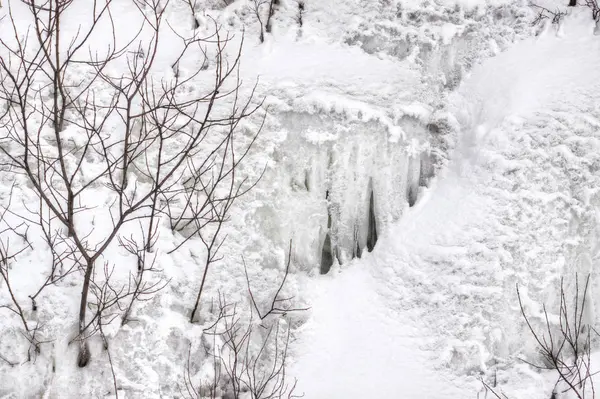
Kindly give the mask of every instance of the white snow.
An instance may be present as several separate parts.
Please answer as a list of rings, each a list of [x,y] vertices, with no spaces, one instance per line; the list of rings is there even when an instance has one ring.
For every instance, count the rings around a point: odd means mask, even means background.
[[[596,276],[589,261],[579,268],[580,258],[597,258],[597,204],[588,190],[597,186],[597,175],[584,167],[596,162],[598,99],[598,72],[600,44],[592,34],[594,25],[586,12],[579,12],[565,20],[564,35],[556,35],[553,26],[538,38],[526,40],[476,67],[452,98],[452,109],[461,122],[461,140],[452,161],[433,187],[421,196],[418,205],[387,230],[375,252],[341,270],[338,275],[323,277],[312,290],[313,317],[301,331],[301,356],[297,366],[300,380],[309,397],[357,397],[454,398],[474,397],[482,388],[475,377],[480,373],[495,373],[501,390],[511,398],[549,398],[553,384],[552,377],[540,376],[518,361],[517,356],[533,356],[533,343],[520,318],[514,283],[520,283],[529,300],[527,308],[535,318],[541,313],[541,303],[556,304],[558,281],[561,276],[572,282],[575,272]],[[448,370],[468,372],[469,377],[448,377]],[[579,208],[586,216],[574,217],[569,208]],[[577,144],[577,155],[565,148]],[[576,182],[568,178],[572,172],[579,176]]]
[[[299,352],[304,352],[291,370],[299,381],[299,389],[309,398],[364,398],[377,396],[411,398],[457,398],[468,397],[477,389],[448,373],[434,371],[432,361],[423,349],[423,330],[417,326],[418,322],[380,292],[382,276],[372,268],[384,267],[388,273],[392,272],[392,267],[378,262],[376,258],[368,257],[350,266],[339,273],[333,273],[316,281],[311,281],[305,292],[310,297],[313,308],[311,319],[297,332],[300,336]]]
[[[575,274],[593,274],[588,320],[597,324],[598,277],[594,267],[599,255],[600,179],[600,45],[588,8],[572,9],[559,27],[548,24],[531,29],[532,13],[525,2],[469,0],[443,1],[306,0],[302,27],[297,23],[298,2],[283,0],[274,17],[273,30],[262,44],[258,42],[258,26],[246,0],[237,0],[227,7],[207,0],[196,11],[201,34],[212,30],[212,17],[236,34],[229,47],[233,52],[245,28],[245,45],[241,68],[242,95],[247,95],[254,85],[269,111],[263,132],[240,173],[254,179],[266,170],[261,183],[232,209],[222,261],[210,269],[205,297],[213,300],[222,294],[246,311],[249,305],[242,255],[259,305],[267,305],[284,273],[289,239],[293,239],[291,274],[282,295],[311,310],[285,316],[292,334],[287,374],[298,379],[297,391],[309,399],[340,398],[460,399],[486,397],[479,379],[495,383],[510,399],[549,399],[556,376],[536,371],[518,359],[536,360],[535,344],[521,318],[514,285],[521,286],[525,306],[536,327],[543,327],[541,304],[545,303],[555,319],[558,283],[563,276],[569,293],[573,293]],[[179,397],[187,355],[190,350],[193,379],[208,379],[214,371],[204,348],[207,336],[203,331],[216,317],[210,299],[203,303],[199,324],[189,324],[188,316],[203,271],[199,241],[190,239],[177,253],[166,253],[182,240],[162,221],[156,253],[159,270],[150,279],[169,279],[169,285],[152,299],[134,306],[134,322],[121,326],[119,317],[106,328],[118,386],[115,393],[107,356],[98,337],[90,340],[93,361],[85,370],[75,367],[76,349],[69,342],[75,334],[81,279],[78,271],[37,298],[38,311],[33,313],[29,297],[43,284],[51,260],[44,239],[31,233],[32,248],[11,265],[12,285],[30,323],[40,322],[43,346],[35,361],[25,362],[28,346],[20,332],[21,322],[15,315],[0,307],[0,355],[19,364],[12,367],[0,358],[0,397],[88,398],[92,397],[147,398]],[[157,59],[156,76],[170,76],[175,51],[173,27],[180,34],[191,33],[189,8],[174,0],[167,10],[169,22]],[[110,225],[101,186],[84,199],[98,210],[81,216],[77,225],[93,230],[90,240],[101,240]],[[115,267],[114,280],[126,284],[136,259],[113,244],[99,261]],[[131,33],[140,16],[127,0],[114,0],[120,40]],[[373,193],[379,239],[374,250],[354,259],[355,245],[366,246],[370,189]],[[25,205],[38,203],[30,187],[19,180],[13,191],[15,213],[27,215]],[[318,275],[325,234],[331,234],[336,259],[328,275]],[[75,31],[87,12],[85,1],[76,1],[65,34]],[[0,205],[7,206],[12,176],[1,170]],[[25,8],[18,0],[8,0],[22,29],[26,28]],[[181,71],[193,70],[201,58],[188,57],[180,62]],[[0,38],[13,41],[7,19],[0,21]],[[242,127],[245,139],[261,122],[256,117]],[[0,306],[12,301],[4,283],[0,280]],[[120,234],[139,236],[138,226],[131,222]],[[74,128],[63,133],[74,145],[81,139]],[[211,83],[200,76],[191,90],[202,90]],[[86,173],[98,169],[98,159],[86,160]],[[100,49],[109,38],[98,35],[93,41]],[[5,0],[0,15],[7,15]],[[18,224],[16,214],[7,219]]]

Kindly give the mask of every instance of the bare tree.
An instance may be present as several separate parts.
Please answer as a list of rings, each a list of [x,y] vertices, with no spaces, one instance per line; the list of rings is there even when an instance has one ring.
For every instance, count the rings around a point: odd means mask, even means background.
[[[201,281],[190,317],[190,323],[194,321],[199,308],[208,273],[211,265],[221,260],[219,251],[225,239],[222,234],[224,224],[229,218],[229,213],[235,201],[250,191],[260,180],[264,174],[265,168],[255,181],[249,183],[246,178],[238,179],[236,171],[249,152],[264,124],[264,118],[250,142],[241,154],[237,153],[234,145],[235,133],[238,129],[241,119],[231,119],[228,124],[224,140],[217,146],[218,151],[213,152],[199,163],[190,160],[190,176],[184,180],[182,189],[162,192],[172,231],[176,231],[186,237],[168,253],[174,252],[192,238],[198,238],[205,249],[204,268]],[[249,111],[249,103],[241,104],[241,111],[237,96],[233,99],[232,112],[240,112],[245,116]],[[178,197],[183,199],[179,211],[175,211],[170,205]]]
[[[118,45],[111,0],[94,0],[90,7],[90,24],[80,27],[70,36],[64,33],[64,21],[74,0],[22,0],[28,7],[32,21],[30,30],[22,32],[8,6],[14,41],[0,36],[0,49],[5,55],[0,58],[0,100],[8,104],[0,118],[0,154],[4,157],[1,162],[16,173],[22,174],[40,202],[37,215],[57,267],[67,260],[81,269],[83,274],[79,313],[79,367],[87,365],[90,357],[86,339],[101,328],[106,314],[117,314],[109,309],[116,305],[128,318],[131,306],[121,310],[121,301],[139,299],[144,286],[140,274],[132,281],[131,288],[115,287],[110,283],[113,267],[105,264],[102,275],[95,273],[95,265],[113,242],[118,241],[122,227],[134,219],[147,224],[143,251],[152,252],[157,221],[176,196],[186,192],[183,185],[199,173],[207,177],[220,168],[228,172],[224,179],[241,191],[233,171],[240,163],[232,155],[220,164],[214,159],[224,152],[233,155],[236,144],[246,154],[256,138],[247,143],[235,143],[235,132],[241,120],[254,114],[263,104],[253,102],[253,93],[240,105],[238,70],[242,45],[234,51],[232,60],[228,55],[232,36],[223,33],[215,21],[214,34],[207,37],[179,35],[167,22],[164,14],[169,2],[160,0],[138,0],[134,3],[143,21],[136,35],[123,45]],[[172,57],[173,76],[156,79],[155,68],[162,33],[169,28],[180,39],[180,51]],[[91,38],[99,29],[110,42],[102,52],[94,49]],[[196,69],[180,72],[179,64],[183,57],[201,57]],[[109,223],[109,229],[96,229],[87,222],[103,211]],[[101,211],[85,204],[99,193],[107,200]],[[87,316],[89,291],[97,298],[97,310],[90,320]],[[212,76],[203,73],[206,61],[213,58],[214,72]],[[213,82],[204,93],[196,89],[198,80]],[[50,226],[58,224],[65,230],[52,231]],[[205,217],[220,219],[214,210]],[[225,111],[220,104],[231,104],[236,104]],[[204,190],[213,183],[199,183]],[[140,247],[131,247],[138,257]],[[226,203],[231,200],[219,197],[218,201]],[[212,50],[210,56],[206,50],[207,44]]]
[[[289,313],[309,309],[292,307],[293,297],[284,298],[280,296],[288,276],[291,260],[291,240],[290,249],[283,279],[270,299],[268,308],[263,313],[260,310],[251,287],[246,266],[244,266],[247,279],[250,308],[249,316],[244,317],[240,313],[238,304],[228,302],[224,295],[219,293],[216,308],[216,319],[203,331],[208,336],[213,337],[212,347],[205,347],[205,351],[212,359],[214,369],[213,380],[193,382],[189,354],[184,373],[184,389],[180,390],[185,397],[197,399],[204,397],[217,398],[225,394],[236,399],[248,394],[252,399],[298,398],[302,396],[295,395],[297,380],[288,383],[286,373],[287,359],[291,330],[285,319]]]
[[[119,237],[119,243],[126,251],[135,256],[136,260],[137,270],[135,274],[130,273],[127,290],[128,303],[123,311],[121,325],[125,324],[131,320],[132,309],[136,301],[146,301],[152,298],[158,292],[167,286],[170,281],[160,277],[154,281],[150,282],[146,279],[146,275],[150,273],[158,273],[161,271],[155,268],[156,262],[156,255],[148,262],[149,253],[145,249],[145,247],[137,242],[134,237],[126,238]]]
[[[577,274],[575,280],[574,295],[572,300],[567,300],[563,279],[561,279],[559,297],[558,322],[552,320],[544,304],[541,317],[543,327],[539,329],[535,327],[532,316],[527,315],[518,285],[517,294],[520,310],[528,329],[536,343],[540,358],[539,361],[520,360],[539,370],[545,370],[557,372],[558,376],[550,397],[555,398],[560,394],[569,392],[572,396],[579,399],[590,398],[595,398],[595,389],[593,377],[597,372],[593,372],[591,359],[592,347],[592,338],[599,335],[584,317],[586,311],[590,278],[589,274],[582,288]],[[491,393],[496,399],[509,399],[506,395],[482,380],[485,391]]]
[[[536,25],[547,19],[551,19],[552,24],[559,24],[567,13],[558,9],[554,11],[544,7],[532,3],[531,6],[539,10],[538,14],[532,23],[532,25]]]
[[[597,0],[584,0],[584,5],[589,8],[592,12],[592,17],[594,21],[599,22],[600,20],[600,7]],[[576,7],[578,4],[577,0],[569,0],[568,7]]]
[[[592,12],[592,16],[594,20],[594,21],[598,22],[600,19],[600,8],[597,0],[585,0],[585,5],[589,8],[590,8]]]
[[[283,277],[274,295],[273,295],[269,305],[265,312],[261,312],[254,296],[249,277],[245,261],[243,261],[249,297],[251,301],[253,309],[262,321],[270,315],[286,315],[286,313],[310,310],[307,308],[294,308],[291,303],[294,298],[292,297],[280,297],[281,293],[285,285],[290,270],[292,251],[292,240],[289,241],[288,257]]]
[[[192,380],[191,367],[189,356],[184,372],[184,390],[180,389],[185,397],[197,399],[208,397],[213,398],[220,397],[224,394],[236,399],[248,394],[253,399],[298,398],[295,392],[297,380],[290,384],[286,379],[287,357],[291,330],[289,326],[283,327],[280,319],[272,320],[266,325],[255,326],[251,313],[249,321],[240,316],[238,306],[227,302],[223,296],[219,294],[219,318],[205,330],[205,335],[214,337],[212,348],[205,347],[205,352],[212,358],[214,373],[211,381],[199,381],[195,384]]]
[[[28,238],[29,232],[29,226],[24,221],[17,224],[12,223],[8,218],[10,206],[14,198],[13,192],[15,185],[13,184],[9,192],[8,199],[8,203],[0,212],[0,288],[3,283],[10,299],[10,304],[4,304],[0,303],[0,310],[5,310],[11,313],[18,318],[23,328],[21,334],[29,344],[26,359],[28,361],[34,360],[41,351],[41,345],[50,341],[45,341],[40,338],[42,326],[37,322],[30,321],[30,313],[26,307],[19,299],[19,294],[11,279],[12,269],[19,256],[26,251],[33,248]],[[35,301],[35,297],[30,296],[32,303],[31,311],[35,312],[37,309]],[[11,244],[11,239],[19,243],[18,249],[14,250]],[[47,280],[42,287],[38,290],[38,294],[49,284]],[[2,358],[7,364],[12,365],[17,364]]]
[[[199,22],[195,15],[196,14],[197,4],[197,0],[182,0],[187,6],[190,10],[192,18],[192,25],[193,29],[198,29],[200,26]]]
[[[277,4],[279,6],[279,0],[252,0],[251,7],[252,11],[255,15],[259,24],[260,31],[259,35],[259,39],[262,44],[265,39],[264,32],[271,33],[272,29],[272,18],[275,12]],[[264,15],[263,8],[267,8],[266,16]]]
[[[271,33],[272,29],[272,18],[275,12],[275,7],[279,4],[279,0],[270,0],[269,4],[269,8],[265,29],[267,33]]]
[[[296,18],[296,20],[300,28],[302,28],[304,23],[304,15],[306,11],[305,8],[305,4],[304,0],[297,0],[298,8],[298,12]]]
[[[594,393],[594,386],[591,367],[591,336],[593,327],[586,323],[584,319],[590,276],[587,277],[582,291],[579,285],[577,274],[575,280],[575,290],[572,305],[567,301],[563,282],[561,278],[559,305],[559,317],[557,330],[551,322],[544,304],[543,311],[545,323],[545,331],[536,331],[525,311],[518,286],[517,291],[521,312],[530,332],[538,345],[543,364],[527,363],[539,369],[548,369],[556,371],[559,376],[555,385],[555,391],[559,390],[572,392],[578,399],[584,399],[587,387]]]
[[[268,5],[270,0],[252,0],[251,6],[259,24],[260,33],[259,34],[259,39],[262,44],[265,40],[264,31],[263,13],[262,10],[263,6]]]

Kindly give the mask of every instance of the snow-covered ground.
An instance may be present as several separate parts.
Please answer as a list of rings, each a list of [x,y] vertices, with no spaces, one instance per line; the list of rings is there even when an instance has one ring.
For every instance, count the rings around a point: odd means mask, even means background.
[[[551,26],[540,35],[517,44],[505,52],[478,65],[450,98],[450,108],[461,124],[459,143],[450,163],[431,188],[425,191],[414,208],[388,229],[373,253],[356,261],[333,277],[325,275],[314,289],[314,317],[302,330],[303,353],[297,366],[301,380],[310,398],[345,397],[460,398],[477,397],[479,373],[493,375],[510,398],[549,398],[553,384],[522,365],[516,356],[535,356],[533,342],[521,322],[515,288],[516,282],[525,288],[535,318],[541,314],[535,303],[547,303],[550,310],[556,305],[559,279],[563,275],[571,284],[575,274],[596,276],[592,266],[597,257],[598,115],[598,40],[588,13],[576,11],[558,30]],[[447,372],[459,370],[470,377],[450,377]],[[592,309],[599,300],[592,287]]]
[[[258,76],[257,97],[264,97],[269,111],[262,134],[241,171],[252,179],[267,169],[258,186],[236,204],[226,228],[229,237],[222,248],[223,260],[210,269],[205,297],[216,298],[219,293],[249,309],[242,255],[259,305],[266,305],[283,275],[289,239],[293,239],[292,266],[283,295],[309,310],[285,316],[292,331],[287,374],[298,379],[297,392],[309,399],[336,398],[468,399],[485,397],[479,378],[493,382],[511,398],[549,399],[554,376],[538,373],[517,358],[535,360],[536,348],[520,316],[515,287],[520,284],[526,307],[540,327],[540,303],[554,310],[561,276],[572,293],[575,275],[592,273],[588,322],[596,323],[597,276],[592,267],[598,256],[600,130],[600,42],[587,7],[572,9],[561,25],[530,26],[535,15],[525,2],[493,1],[305,1],[302,27],[298,22],[298,2],[281,0],[265,43],[258,43],[258,26],[246,0],[236,0],[226,7],[216,1],[202,2],[196,14],[200,31],[209,30],[211,17],[246,37],[241,70],[246,95]],[[120,398],[180,397],[188,351],[192,359],[192,378],[210,378],[210,357],[202,351],[208,337],[203,330],[214,320],[213,302],[205,301],[199,323],[187,322],[203,270],[198,241],[191,240],[172,256],[165,252],[181,241],[163,222],[157,244],[157,261],[169,285],[151,300],[135,307],[136,322],[120,326],[119,318],[106,329]],[[115,397],[109,362],[99,338],[92,342],[92,363],[82,370],[75,367],[76,349],[67,343],[74,335],[81,279],[75,274],[43,294],[34,313],[28,300],[43,280],[49,255],[40,250],[26,253],[11,265],[13,285],[31,323],[40,322],[43,344],[35,362],[25,362],[28,344],[19,333],[20,319],[0,308],[0,355],[18,364],[12,367],[0,359],[0,398]],[[166,15],[182,33],[191,18],[184,2],[173,1]],[[105,255],[106,262],[123,266],[122,281],[136,264],[116,246]],[[379,239],[373,252],[366,252],[371,191]],[[325,235],[331,238],[334,263],[329,274],[319,275]],[[136,11],[123,0],[115,1],[121,20],[133,21]],[[166,39],[156,69],[168,69],[172,52]],[[16,191],[26,201],[36,199],[25,185]],[[12,299],[0,280],[0,306]],[[14,7],[22,27],[27,25],[24,7]],[[0,36],[8,29],[5,20],[0,22]],[[252,119],[245,128],[253,129],[260,123]],[[357,259],[356,245],[365,250]],[[0,197],[6,206],[8,189]],[[5,171],[1,181],[12,181]],[[129,227],[123,234],[137,234]],[[85,15],[85,7],[73,11]]]

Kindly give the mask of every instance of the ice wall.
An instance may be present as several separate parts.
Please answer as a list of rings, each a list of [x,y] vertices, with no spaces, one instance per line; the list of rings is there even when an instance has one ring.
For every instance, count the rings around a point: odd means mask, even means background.
[[[398,123],[406,133],[406,137],[397,141],[390,138],[387,127],[377,122],[348,122],[335,115],[286,112],[277,117],[281,128],[287,136],[274,153],[274,162],[270,167],[263,183],[278,189],[276,216],[280,225],[287,226],[288,234],[295,239],[296,252],[302,258],[300,262],[310,269],[317,268],[323,263],[322,272],[328,271],[332,262],[344,263],[372,248],[376,242],[376,237],[390,223],[399,219],[407,208],[414,205],[418,198],[421,187],[427,186],[434,173],[434,167],[430,141],[431,134],[426,124],[410,116],[403,119]]]

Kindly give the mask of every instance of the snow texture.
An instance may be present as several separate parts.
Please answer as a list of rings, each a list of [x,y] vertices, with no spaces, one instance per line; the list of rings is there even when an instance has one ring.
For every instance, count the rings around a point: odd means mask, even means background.
[[[258,78],[256,93],[268,110],[263,132],[240,172],[252,181],[265,172],[257,187],[235,205],[227,226],[222,260],[210,270],[199,323],[191,324],[188,319],[203,271],[201,244],[191,239],[178,252],[166,253],[183,240],[161,221],[156,253],[159,270],[151,279],[168,278],[169,284],[149,301],[136,304],[132,321],[122,326],[119,317],[106,328],[118,389],[115,393],[108,357],[99,336],[91,339],[92,364],[82,370],[76,367],[77,350],[73,344],[82,278],[78,272],[43,291],[33,311],[30,298],[43,283],[51,258],[43,238],[30,233],[33,247],[10,265],[13,288],[30,324],[39,324],[43,343],[34,360],[26,361],[28,349],[19,317],[0,307],[0,398],[139,398],[180,397],[189,352],[193,379],[211,379],[212,359],[203,349],[209,339],[204,329],[215,321],[214,301],[220,293],[246,311],[249,306],[242,256],[259,306],[266,306],[285,273],[288,240],[293,239],[291,272],[282,295],[310,310],[286,315],[284,326],[292,331],[287,378],[298,378],[297,392],[309,399],[370,397],[453,399],[484,397],[480,380],[493,381],[510,398],[548,399],[553,387],[553,374],[537,372],[518,359],[537,360],[536,346],[521,318],[514,285],[522,287],[525,306],[536,326],[543,326],[541,303],[555,310],[560,277],[564,277],[569,293],[574,291],[575,275],[593,275],[588,320],[596,324],[598,236],[600,169],[599,46],[588,8],[571,9],[560,25],[531,26],[535,13],[525,2],[468,0],[452,1],[306,0],[301,27],[297,1],[281,0],[264,43],[258,43],[259,27],[247,1],[199,1],[195,16],[201,32],[210,32],[212,18],[237,34],[232,42],[239,43],[243,27],[245,42],[241,69],[242,95],[248,95]],[[174,31],[190,34],[193,20],[185,2],[172,1],[166,11],[169,22],[153,73],[168,77],[176,50]],[[15,224],[37,200],[26,181],[0,168],[0,204],[7,207],[11,186]],[[85,199],[99,209],[77,222],[95,227],[90,240],[100,239],[109,227],[102,187]],[[114,11],[119,40],[130,37],[141,16],[128,0],[115,0]],[[111,245],[101,261],[115,267],[114,280],[126,284],[136,260],[116,245]],[[0,18],[11,10],[24,33],[30,21],[25,7],[17,0],[3,1]],[[85,1],[75,0],[64,32],[74,32],[88,13]],[[331,269],[320,275],[325,237],[330,237]],[[0,20],[0,38],[13,41],[7,18]],[[373,251],[367,251],[368,231],[375,224],[378,237]],[[201,57],[180,60],[181,71],[193,70]],[[0,306],[12,302],[6,286],[0,279]],[[140,236],[136,223],[130,223],[121,232],[122,237]],[[254,132],[261,123],[259,117],[246,121],[243,132]],[[190,90],[202,91],[212,83],[200,76]],[[99,49],[107,39],[99,34],[94,40]],[[97,168],[99,161],[91,158],[85,167]],[[69,139],[78,141],[77,133],[66,131]],[[371,192],[375,223],[370,218]]]

